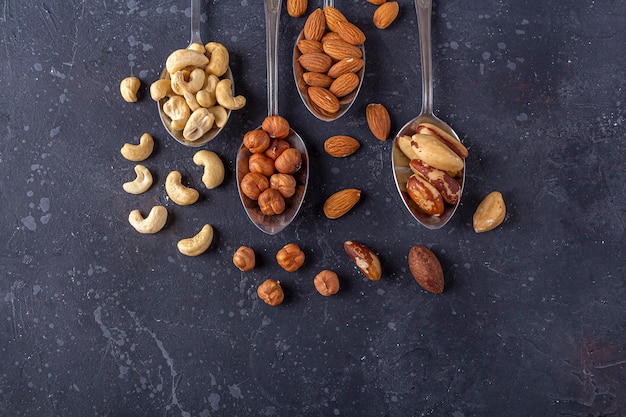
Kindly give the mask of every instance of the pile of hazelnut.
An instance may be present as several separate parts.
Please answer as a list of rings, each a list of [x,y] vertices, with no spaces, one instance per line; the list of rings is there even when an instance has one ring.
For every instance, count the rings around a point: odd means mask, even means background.
[[[249,172],[242,177],[240,184],[240,189],[243,194],[252,200],[256,201],[261,212],[265,215],[269,216],[281,214],[285,209],[285,199],[291,198],[295,194],[297,183],[294,174],[299,171],[302,165],[302,156],[299,150],[292,147],[286,139],[290,133],[290,126],[286,119],[277,115],[272,115],[265,118],[260,128],[249,131],[244,135],[243,144],[253,154],[249,157],[248,166]]]

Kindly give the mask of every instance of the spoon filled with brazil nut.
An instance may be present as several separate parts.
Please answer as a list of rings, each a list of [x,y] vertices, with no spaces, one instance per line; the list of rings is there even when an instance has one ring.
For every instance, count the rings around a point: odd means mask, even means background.
[[[418,22],[422,71],[422,108],[420,114],[402,127],[394,139],[392,151],[392,169],[397,188],[406,207],[414,218],[427,229],[438,229],[444,226],[451,218],[459,205],[463,189],[466,168],[465,159],[468,155],[467,149],[461,142],[453,129],[433,114],[433,94],[431,32],[431,18],[432,0],[415,0]]]
[[[302,205],[308,184],[309,172],[309,161],[308,154],[304,141],[290,126],[288,121],[278,113],[278,26],[282,0],[265,0],[265,15],[267,58],[267,87],[268,115],[259,127],[250,131],[245,134],[236,159],[236,175],[239,194],[245,211],[252,223],[263,232],[272,235],[279,233],[293,221]]]
[[[165,128],[174,139],[187,146],[200,147],[216,137],[227,123],[232,110],[238,110],[245,106],[246,100],[242,95],[235,96],[233,76],[229,64],[229,51],[219,42],[210,42],[203,46],[200,34],[200,0],[191,0],[191,38],[187,49],[177,49],[169,55],[160,79],[153,83],[150,88],[150,95],[158,104],[159,115]]]
[[[324,121],[334,121],[348,111],[359,93],[363,80],[365,61],[364,43],[366,38],[363,32],[346,18],[334,5],[334,0],[324,0],[324,7],[313,11],[306,20],[304,27],[295,41],[293,56],[293,71],[298,92],[307,109],[317,118]]]

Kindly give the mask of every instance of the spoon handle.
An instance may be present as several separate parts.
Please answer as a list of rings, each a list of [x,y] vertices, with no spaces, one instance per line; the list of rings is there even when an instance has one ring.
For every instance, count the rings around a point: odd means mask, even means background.
[[[323,5],[325,7],[334,7],[334,0],[324,0]]]
[[[190,44],[195,43],[202,44],[200,33],[200,0],[191,0],[191,37]]]
[[[431,32],[431,18],[432,0],[415,0],[415,5],[417,13],[418,28],[420,48],[420,52],[422,69],[422,109],[421,113],[426,114],[433,114],[433,90],[432,67]]]
[[[278,25],[280,16],[280,12],[282,0],[265,0],[265,14],[266,36],[267,60],[267,88],[268,110],[268,115],[278,115],[278,57],[277,53],[278,45]]]

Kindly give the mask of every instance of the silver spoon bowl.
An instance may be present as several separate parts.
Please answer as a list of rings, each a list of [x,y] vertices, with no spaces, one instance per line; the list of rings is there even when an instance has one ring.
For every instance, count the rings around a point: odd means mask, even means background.
[[[407,191],[406,185],[409,178],[413,173],[409,165],[410,160],[402,151],[399,146],[398,139],[402,136],[411,136],[416,133],[418,126],[423,123],[429,123],[446,132],[460,142],[459,138],[452,128],[434,115],[433,110],[432,54],[431,45],[431,18],[432,0],[415,0],[418,22],[422,71],[422,109],[419,115],[404,125],[394,138],[392,150],[392,166],[394,179],[404,205],[410,213],[420,224],[429,229],[438,229],[444,226],[453,216],[460,202],[454,205],[446,204],[443,214],[438,216],[432,216],[423,212],[411,198]],[[460,179],[461,195],[465,181],[466,163],[463,158],[463,168]]]
[[[300,152],[302,157],[302,163],[300,168],[294,175],[296,182],[296,191],[293,196],[285,199],[285,210],[280,214],[270,216],[263,214],[258,206],[257,202],[247,197],[241,190],[241,182],[243,178],[249,171],[248,164],[251,153],[242,143],[239,149],[236,160],[236,172],[238,191],[245,211],[252,223],[263,232],[270,235],[275,235],[287,227],[295,218],[299,211],[304,199],[308,184],[309,172],[309,159],[307,149],[303,139],[291,128],[288,137],[283,139]],[[281,0],[265,0],[265,14],[267,53],[267,82],[268,116],[278,115],[278,57],[277,53],[278,41],[278,26],[280,14]]]

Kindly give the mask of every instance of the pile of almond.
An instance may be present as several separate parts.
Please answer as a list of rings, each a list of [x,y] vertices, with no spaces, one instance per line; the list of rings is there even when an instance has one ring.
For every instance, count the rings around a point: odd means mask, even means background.
[[[339,10],[331,6],[326,6],[323,10],[319,8],[312,12],[307,19],[294,55],[294,64],[298,87],[301,93],[306,99],[317,116],[324,118],[332,118],[340,112],[342,104],[350,102],[358,90],[363,75],[364,59],[362,46],[365,41],[365,35],[357,26],[349,22]]]
[[[406,185],[408,195],[425,214],[432,216],[441,216],[444,212],[446,205],[456,205],[461,197],[464,160],[468,155],[467,148],[457,139],[435,125],[428,123],[420,123],[412,136],[403,135],[398,138],[398,146],[410,160],[410,167],[413,173],[409,178]]]

